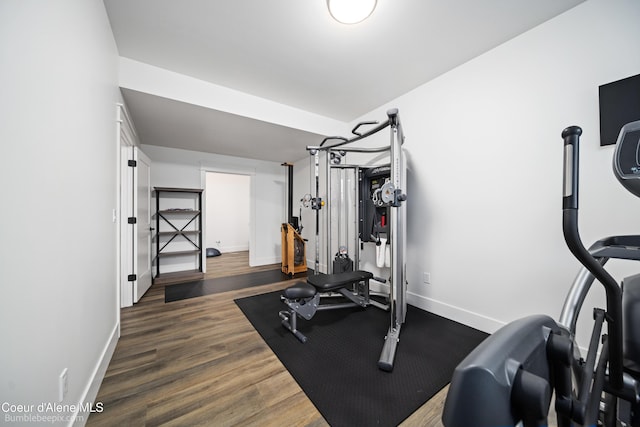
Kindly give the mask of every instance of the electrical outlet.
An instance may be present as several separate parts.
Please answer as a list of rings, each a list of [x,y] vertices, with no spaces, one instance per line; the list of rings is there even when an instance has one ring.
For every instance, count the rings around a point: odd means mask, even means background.
[[[66,396],[68,391],[68,370],[66,367],[61,373],[59,376],[59,380],[58,389],[59,392],[58,399],[59,402],[62,402]]]
[[[423,274],[423,281],[425,284],[429,284],[431,283],[430,274],[431,273],[425,272]]]

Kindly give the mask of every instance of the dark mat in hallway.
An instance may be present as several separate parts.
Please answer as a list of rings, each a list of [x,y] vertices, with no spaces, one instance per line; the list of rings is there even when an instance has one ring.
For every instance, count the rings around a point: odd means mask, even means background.
[[[279,269],[269,270],[232,276],[208,279],[185,283],[165,286],[165,303],[191,298],[212,294],[278,282],[306,277],[306,273],[301,273],[293,277],[293,278],[285,274]]]
[[[304,345],[281,325],[278,312],[286,307],[280,300],[280,292],[273,292],[234,301],[278,357],[331,426],[396,426],[449,383],[454,369],[461,360],[485,338],[487,334],[422,310],[409,306],[397,350],[393,371],[389,373],[378,370],[377,363],[389,325],[389,313],[373,307],[320,311],[310,321],[298,320],[299,329],[309,338]]]

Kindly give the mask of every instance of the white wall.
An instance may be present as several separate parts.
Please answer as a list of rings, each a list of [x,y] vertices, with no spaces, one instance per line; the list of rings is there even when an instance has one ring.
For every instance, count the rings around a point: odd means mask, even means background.
[[[68,368],[68,393],[62,405],[77,405],[93,398],[118,336],[117,225],[112,216],[117,206],[117,153],[116,116],[118,55],[103,3],[98,0],[64,0],[53,2],[22,0],[0,1],[0,79],[2,90],[0,138],[2,142],[0,166],[4,205],[0,222],[0,282],[3,288],[0,303],[0,403],[23,404],[58,403],[58,378],[63,369]],[[57,424],[66,424],[69,411],[40,414],[54,416]],[[2,422],[12,421],[6,417],[24,413],[2,413]],[[38,415],[37,409],[28,413]]]
[[[611,173],[612,147],[599,147],[598,85],[640,73],[640,57],[637,53],[637,42],[640,38],[640,4],[636,1],[617,1],[591,0],[404,96],[391,103],[399,108],[408,139],[406,147],[410,157],[409,208],[408,217],[409,235],[409,279],[414,303],[490,331],[500,324],[531,313],[543,312],[557,317],[569,285],[579,268],[564,244],[561,229],[562,144],[560,133],[567,125],[578,124],[584,128],[581,164],[581,227],[583,240],[589,243],[606,235],[635,233],[640,206],[637,199],[621,188]],[[619,277],[633,269],[612,263],[613,271]],[[432,286],[421,284],[423,270],[431,273]]]
[[[285,216],[284,196],[285,192],[285,171],[279,163],[226,156],[147,145],[142,144],[141,149],[152,159],[151,182],[152,187],[204,188],[206,172],[216,172],[242,174],[251,176],[249,217],[250,221],[249,239],[250,243],[250,266],[263,265],[280,262],[280,226]],[[203,195],[203,205],[208,197],[208,189]],[[227,200],[230,205],[235,204],[234,200]]]
[[[206,175],[206,188],[207,193],[206,208],[206,247],[216,248],[222,252],[249,251],[250,207],[250,176],[244,175],[209,172]]]
[[[564,245],[561,228],[562,142],[560,134],[564,127],[575,124],[583,126],[580,219],[582,237],[587,244],[607,235],[636,233],[640,202],[617,183],[611,172],[612,147],[599,147],[598,85],[640,73],[640,57],[636,41],[640,40],[640,2],[633,0],[590,0],[360,118],[364,120],[384,118],[387,108],[398,107],[407,139],[405,145],[409,159],[408,188],[408,278],[411,303],[491,333],[505,322],[533,313],[548,313],[557,319],[566,293],[579,267]],[[608,264],[618,279],[634,271],[634,263],[613,260]],[[308,177],[308,161],[297,162],[299,178]],[[431,273],[431,285],[422,284],[423,271]],[[602,301],[599,288],[590,303]],[[297,188],[307,188],[307,183],[299,183]]]

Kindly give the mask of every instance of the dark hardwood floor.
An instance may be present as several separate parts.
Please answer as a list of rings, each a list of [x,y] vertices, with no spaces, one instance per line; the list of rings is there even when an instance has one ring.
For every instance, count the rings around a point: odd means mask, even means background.
[[[220,256],[207,258],[205,279],[224,277],[262,271],[277,269],[281,268],[281,264],[271,264],[254,267],[249,266],[249,251],[237,252],[225,253]]]
[[[121,316],[121,336],[97,397],[97,402],[103,402],[104,412],[90,415],[87,426],[110,426],[119,425],[140,426],[165,425],[188,426],[198,425],[231,426],[327,426],[324,419],[233,301],[237,298],[283,289],[291,282],[280,282],[271,284],[168,303],[164,304],[164,286],[154,285],[135,307],[123,309]],[[207,276],[251,273],[246,252],[208,258]],[[442,426],[440,420],[446,388],[406,419],[402,426]],[[278,264],[258,269],[280,268]]]

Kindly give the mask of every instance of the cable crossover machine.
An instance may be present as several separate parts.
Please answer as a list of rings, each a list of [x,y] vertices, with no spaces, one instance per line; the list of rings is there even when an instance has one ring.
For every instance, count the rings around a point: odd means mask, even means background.
[[[297,329],[297,317],[310,320],[317,311],[357,306],[364,307],[372,305],[390,312],[390,323],[377,366],[384,371],[392,371],[401,328],[406,316],[406,193],[406,166],[402,147],[404,137],[397,109],[390,109],[384,122],[360,122],[352,131],[353,137],[334,136],[325,138],[319,146],[308,146],[307,151],[311,154],[315,196],[308,196],[309,205],[315,213],[315,260],[313,274],[308,277],[306,282],[298,282],[283,291],[282,298],[288,309],[279,312],[283,326],[304,344],[308,338]],[[366,269],[375,269],[382,278],[362,269],[361,253],[367,243],[376,248],[375,264]],[[355,143],[366,139],[387,128],[391,129],[389,143],[367,148]],[[326,226],[326,261],[327,274],[320,272],[320,246],[323,209]],[[326,202],[320,195],[320,173],[321,153],[325,160]],[[369,288],[370,279],[388,285],[388,292],[371,292]],[[346,164],[347,153],[359,158],[367,158],[366,165]],[[320,303],[330,301],[332,297],[340,297],[348,302]],[[330,266],[331,255],[336,250],[335,239],[339,245],[335,260]],[[384,302],[370,297],[382,294]],[[355,256],[353,262],[348,256],[349,251]],[[370,126],[368,131],[359,131],[364,126]],[[337,177],[339,187],[332,189]],[[337,228],[333,223],[337,220]]]

